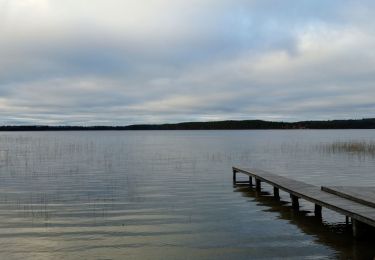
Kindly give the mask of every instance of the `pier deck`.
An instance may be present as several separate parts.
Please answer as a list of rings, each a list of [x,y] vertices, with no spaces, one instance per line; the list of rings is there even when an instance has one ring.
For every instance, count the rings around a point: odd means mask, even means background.
[[[351,218],[353,225],[353,235],[356,237],[360,237],[368,230],[366,225],[375,227],[375,208],[368,205],[365,205],[357,202],[322,190],[320,187],[274,174],[263,170],[233,167],[233,181],[236,182],[236,174],[241,173],[249,176],[249,184],[252,185],[252,179],[255,178],[256,189],[261,190],[261,182],[268,183],[274,187],[274,193],[275,197],[279,197],[279,189],[284,191],[290,194],[292,200],[292,204],[295,209],[299,207],[298,199],[301,198],[311,202],[315,204],[315,215],[321,215],[322,206],[332,210]]]
[[[375,187],[367,187],[345,186],[323,186],[321,189],[324,191],[341,197],[375,208]]]

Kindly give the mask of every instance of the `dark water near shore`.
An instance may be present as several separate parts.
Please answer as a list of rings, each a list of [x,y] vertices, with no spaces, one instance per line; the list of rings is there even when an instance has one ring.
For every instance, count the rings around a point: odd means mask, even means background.
[[[259,168],[317,185],[344,185],[375,186],[375,158],[372,154],[324,149],[325,145],[339,141],[375,142],[375,130],[331,130],[319,131],[297,130],[293,131],[239,131],[87,132],[0,132],[0,259],[223,259],[276,258],[312,259],[341,258],[370,259],[375,255],[374,242],[368,240],[357,242],[352,239],[344,217],[328,210],[323,209],[323,222],[312,215],[313,205],[302,201],[302,212],[291,211],[288,195],[282,193],[282,203],[269,196],[270,188],[265,185],[261,195],[246,187],[232,187],[231,165]]]

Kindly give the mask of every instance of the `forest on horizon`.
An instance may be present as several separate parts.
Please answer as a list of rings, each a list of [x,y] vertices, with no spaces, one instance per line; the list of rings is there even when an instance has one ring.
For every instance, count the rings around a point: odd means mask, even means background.
[[[200,122],[187,122],[172,124],[142,124],[123,126],[59,126],[37,125],[8,125],[0,126],[0,131],[71,131],[116,130],[242,130],[291,129],[375,129],[375,118],[366,118],[368,119],[346,120],[314,121],[284,122],[279,122],[259,120],[232,120],[222,121]]]

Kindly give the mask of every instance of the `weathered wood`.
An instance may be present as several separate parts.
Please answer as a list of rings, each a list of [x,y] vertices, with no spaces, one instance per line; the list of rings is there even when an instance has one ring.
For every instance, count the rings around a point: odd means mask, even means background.
[[[321,190],[319,187],[299,181],[276,175],[272,173],[256,169],[245,169],[234,167],[232,168],[236,171],[252,177],[256,179],[260,187],[260,181],[265,182],[298,198],[302,198],[315,204],[321,207],[325,207],[351,218],[354,224],[354,220],[375,227],[375,208],[344,198],[338,196]]]
[[[273,187],[274,195],[275,198],[279,199],[280,197],[279,193],[279,189],[277,187]]]
[[[321,188],[324,192],[325,191],[344,198],[375,208],[375,187],[365,187],[343,186],[324,186]]]
[[[367,236],[370,232],[369,227],[368,225],[357,220],[353,219],[352,223],[353,235],[355,238],[359,239]]]
[[[315,206],[314,210],[315,216],[320,217],[322,216],[322,206],[321,206],[317,204],[315,204]]]
[[[256,189],[257,191],[261,191],[261,180],[257,178],[256,179]]]
[[[292,194],[290,194],[290,195],[292,202],[292,206],[293,208],[298,210],[299,208],[299,198],[296,196]]]

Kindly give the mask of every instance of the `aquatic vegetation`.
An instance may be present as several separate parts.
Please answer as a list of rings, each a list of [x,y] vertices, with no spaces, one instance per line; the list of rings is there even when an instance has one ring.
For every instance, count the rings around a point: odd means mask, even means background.
[[[375,141],[337,141],[332,143],[326,144],[321,144],[320,147],[323,151],[331,153],[343,152],[355,154],[359,154],[375,156]]]

